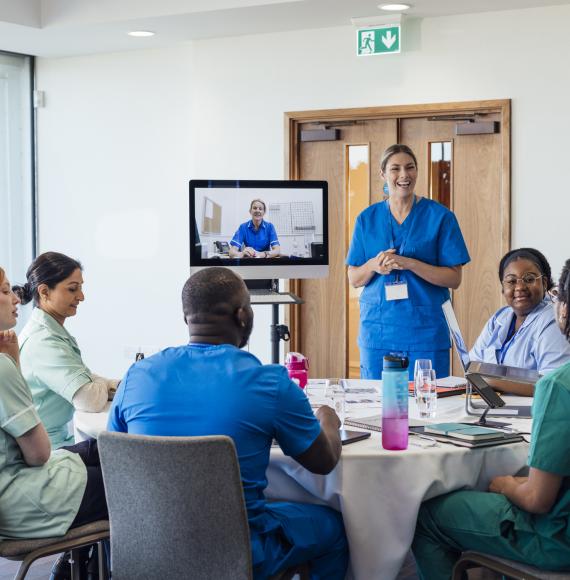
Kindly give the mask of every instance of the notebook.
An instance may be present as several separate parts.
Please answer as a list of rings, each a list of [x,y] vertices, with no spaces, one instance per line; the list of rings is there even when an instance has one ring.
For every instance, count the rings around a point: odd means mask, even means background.
[[[440,423],[436,424],[430,424],[425,426],[424,431],[426,433],[442,435],[469,441],[479,441],[497,439],[503,439],[511,434],[499,430],[477,425],[461,423]]]

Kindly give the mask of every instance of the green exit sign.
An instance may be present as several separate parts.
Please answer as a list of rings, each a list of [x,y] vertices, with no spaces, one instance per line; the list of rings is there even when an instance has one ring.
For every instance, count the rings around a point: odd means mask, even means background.
[[[389,25],[385,26],[357,29],[357,56],[366,56],[382,54],[401,53],[401,29],[400,25]]]

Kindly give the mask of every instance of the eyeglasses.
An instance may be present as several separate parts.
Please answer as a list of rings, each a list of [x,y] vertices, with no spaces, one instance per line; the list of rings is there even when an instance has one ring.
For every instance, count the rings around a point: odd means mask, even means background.
[[[502,284],[505,289],[514,289],[519,282],[526,286],[531,286],[535,284],[539,279],[543,278],[543,275],[539,275],[528,273],[520,278],[513,276],[508,276],[502,280]]]
[[[559,289],[555,287],[548,291],[549,296],[551,300],[553,303],[557,303],[560,301],[559,290]]]

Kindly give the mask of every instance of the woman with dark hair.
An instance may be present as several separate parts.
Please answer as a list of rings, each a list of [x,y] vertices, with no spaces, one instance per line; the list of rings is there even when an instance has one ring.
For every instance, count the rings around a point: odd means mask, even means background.
[[[380,379],[383,365],[383,356],[397,350],[408,356],[410,376],[412,379],[415,359],[430,359],[438,377],[449,376],[449,349],[451,345],[448,329],[441,306],[449,297],[449,288],[458,289],[462,278],[462,268],[470,259],[459,225],[453,213],[441,204],[414,193],[418,174],[418,163],[413,151],[405,145],[397,144],[386,149],[381,159],[380,174],[388,186],[389,198],[385,201],[373,204],[358,215],[346,261],[349,281],[354,288],[364,287],[360,299],[360,327],[359,336],[361,379]]]
[[[17,319],[20,300],[12,290],[4,271],[0,267],[0,385],[0,488],[0,540],[19,538],[41,538],[64,535],[71,528],[108,517],[102,476],[96,442],[91,440],[50,453],[52,449],[48,435],[33,404],[31,393],[20,371],[18,340],[13,330]],[[67,577],[63,574],[70,566],[62,560],[54,569],[53,578]]]
[[[76,341],[63,326],[67,318],[75,315],[79,304],[84,300],[82,266],[78,261],[57,252],[47,252],[36,258],[27,271],[27,282],[22,286],[14,286],[14,290],[24,305],[32,299],[35,307],[29,320],[20,334],[20,357],[23,374],[30,388],[39,415],[46,428],[53,447],[56,448],[73,443],[73,435],[68,432],[68,425],[73,417],[74,410],[100,412],[115,392],[118,381],[104,378],[92,373],[83,361]]]
[[[498,476],[492,480],[488,492],[458,491],[425,502],[421,507],[412,548],[422,580],[449,580],[453,566],[463,550],[473,550],[518,561],[549,570],[570,570],[570,536],[568,532],[570,517],[570,384],[570,363],[566,363],[538,381],[533,403],[531,443],[528,460],[529,477]],[[551,292],[556,308],[555,319],[561,336],[570,339],[569,305],[570,301],[570,260],[566,260],[557,288]]]
[[[480,335],[470,353],[471,360],[511,366],[534,370],[544,374],[556,369],[570,360],[570,345],[559,332],[548,292],[553,286],[550,264],[542,253],[532,248],[520,248],[509,252],[502,258],[499,267],[499,278],[507,306],[500,308],[490,319]],[[513,382],[507,391],[518,394],[532,396],[534,387]],[[500,388],[507,390],[503,382]]]
[[[230,243],[229,256],[232,258],[272,258],[280,255],[280,245],[275,228],[272,223],[264,220],[264,216],[266,212],[266,205],[264,201],[260,199],[251,200],[249,212],[252,219],[241,224],[235,233]]]

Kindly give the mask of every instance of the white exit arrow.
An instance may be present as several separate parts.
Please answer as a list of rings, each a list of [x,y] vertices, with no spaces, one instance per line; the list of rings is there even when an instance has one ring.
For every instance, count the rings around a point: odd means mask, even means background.
[[[382,42],[386,47],[388,49],[390,49],[395,42],[397,38],[397,36],[392,34],[391,30],[388,30],[387,34],[381,38]]]

